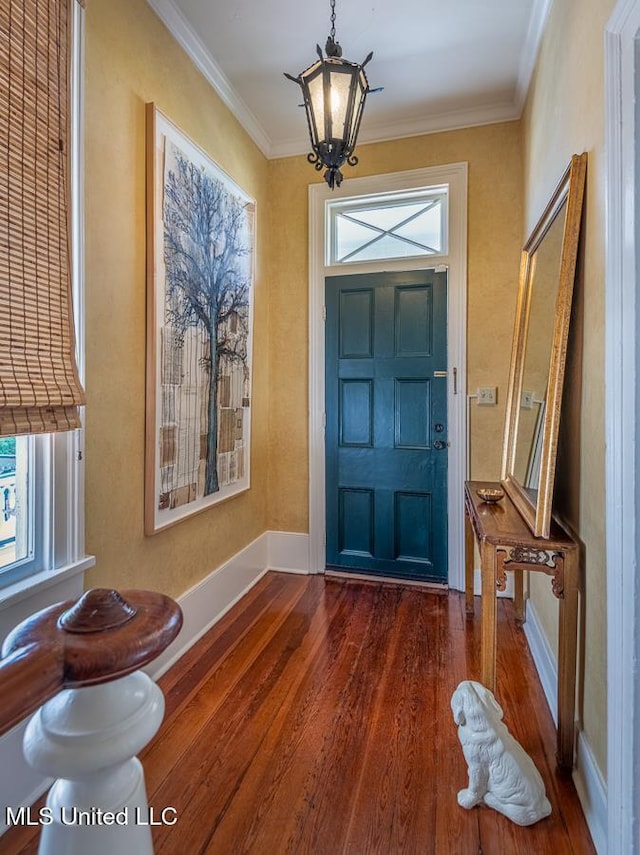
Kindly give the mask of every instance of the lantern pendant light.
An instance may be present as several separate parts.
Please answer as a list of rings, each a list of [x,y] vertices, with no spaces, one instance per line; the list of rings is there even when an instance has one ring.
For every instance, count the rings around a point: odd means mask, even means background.
[[[358,164],[358,158],[353,154],[367,94],[377,90],[370,90],[364,68],[373,56],[373,52],[369,53],[361,65],[342,59],[342,49],[335,39],[335,0],[331,0],[331,31],[325,46],[326,58],[317,44],[318,60],[296,77],[285,73],[287,78],[299,84],[302,90],[312,148],[313,152],[308,154],[308,159],[318,171],[325,169],[324,177],[331,189],[341,184],[343,177],[341,169],[345,162],[352,166]]]

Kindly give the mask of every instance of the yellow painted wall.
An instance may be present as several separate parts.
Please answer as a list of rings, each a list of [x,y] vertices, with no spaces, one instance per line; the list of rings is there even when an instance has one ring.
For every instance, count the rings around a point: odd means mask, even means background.
[[[464,161],[468,162],[468,389],[474,393],[478,385],[498,385],[498,407],[471,407],[471,473],[475,478],[499,478],[506,392],[522,238],[522,204],[520,124],[513,122],[359,146],[360,163],[356,169],[344,168],[347,176],[360,177]],[[269,505],[272,529],[308,532],[308,185],[322,179],[302,156],[273,161],[270,165],[270,199],[272,263],[270,278],[270,398],[271,440]]]
[[[570,335],[567,384],[561,427],[558,473],[557,507],[579,535],[583,545],[583,570],[584,574],[583,671],[579,701],[579,711],[586,736],[602,773],[606,770],[606,620],[604,501],[604,238],[605,234],[603,32],[615,0],[565,0],[553,4],[523,118],[525,233],[532,229],[573,153],[588,151],[588,172],[582,247],[578,266],[573,323]],[[557,605],[544,578],[531,579],[532,600],[551,644],[557,648]]]
[[[97,567],[88,574],[87,584],[123,587],[147,587],[178,596],[267,529],[268,361],[259,357],[267,350],[269,310],[265,275],[268,227],[267,162],[144,0],[91,0],[86,11],[85,165],[86,234],[86,549],[97,557]],[[255,304],[251,490],[152,537],[143,536],[145,397],[145,102],[152,101],[257,200],[258,253]]]
[[[92,0],[86,12],[86,390],[86,546],[98,559],[87,581],[92,585],[151,587],[177,596],[267,529],[308,532],[308,185],[320,179],[302,156],[268,163],[143,0]],[[348,174],[362,176],[462,161],[469,162],[468,245],[468,392],[480,385],[498,385],[499,407],[471,409],[471,475],[476,478],[496,478],[499,474],[506,389],[521,245],[574,150],[590,152],[584,253],[580,265],[577,305],[569,368],[572,378],[561,444],[561,506],[577,524],[586,548],[586,633],[583,717],[585,729],[602,770],[606,759],[603,455],[603,315],[602,30],[613,0],[568,0],[554,5],[523,123],[505,123],[358,147],[361,164]],[[153,101],[257,200],[258,247],[255,310],[252,418],[252,490],[150,538],[143,535],[145,339],[145,102]],[[533,597],[551,641],[555,639],[555,602],[534,586]],[[581,322],[584,330],[584,369],[581,362]]]

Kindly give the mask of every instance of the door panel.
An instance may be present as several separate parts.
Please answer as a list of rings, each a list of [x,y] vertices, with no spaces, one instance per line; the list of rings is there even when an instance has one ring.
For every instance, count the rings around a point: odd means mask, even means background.
[[[417,286],[413,288],[401,287],[396,290],[396,352],[398,356],[430,356],[432,352],[432,339],[433,329],[431,321],[433,313],[433,293],[430,287],[421,287]]]
[[[431,494],[407,493],[397,492],[396,497],[396,510],[395,529],[397,534],[395,559],[402,561],[416,561],[420,563],[428,563],[432,553],[431,536],[432,521],[431,516]]]
[[[395,400],[395,447],[410,449],[428,449],[430,434],[431,391],[431,381],[427,379],[418,380],[396,379]]]
[[[373,443],[373,383],[372,379],[356,380],[345,380],[339,379],[340,393],[340,406],[338,415],[340,427],[340,446],[358,446],[371,447]]]
[[[340,293],[340,314],[341,322],[339,331],[340,337],[340,357],[345,359],[350,358],[364,358],[373,356],[373,318],[374,300],[373,291],[366,288],[360,291],[350,291],[346,290]]]
[[[446,274],[422,272],[331,277],[326,280],[326,408],[327,566],[382,575],[447,582],[447,517],[446,378],[434,378],[434,371],[446,370]],[[441,440],[443,447],[434,447],[434,440]]]

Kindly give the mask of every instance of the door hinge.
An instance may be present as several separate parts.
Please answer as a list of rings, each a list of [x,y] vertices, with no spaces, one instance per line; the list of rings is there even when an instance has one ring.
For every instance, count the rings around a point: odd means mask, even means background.
[[[326,305],[323,305],[322,310],[322,317],[325,322],[327,317],[327,312]]]
[[[327,420],[326,413],[325,411],[322,416],[322,425],[325,430],[326,428]]]

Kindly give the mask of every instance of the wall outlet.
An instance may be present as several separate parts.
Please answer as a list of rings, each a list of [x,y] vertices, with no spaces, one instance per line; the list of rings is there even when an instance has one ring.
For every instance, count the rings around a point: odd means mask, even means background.
[[[497,402],[497,387],[478,387],[477,392],[477,401],[478,405],[495,405]]]

